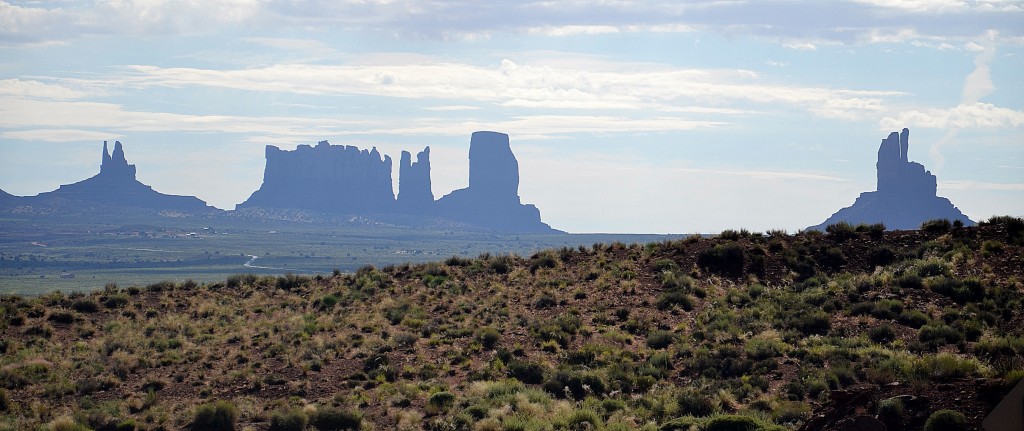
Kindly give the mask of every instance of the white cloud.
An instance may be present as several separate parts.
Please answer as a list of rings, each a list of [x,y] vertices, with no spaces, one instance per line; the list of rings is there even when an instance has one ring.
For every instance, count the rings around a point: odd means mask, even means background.
[[[1024,191],[1024,183],[999,183],[965,180],[963,181],[940,181],[938,184],[938,190],[985,190],[1008,191]]]
[[[205,86],[261,92],[279,92],[316,95],[362,95],[401,98],[483,102],[503,106],[562,109],[626,109],[656,111],[698,106],[707,104],[752,103],[801,109],[832,118],[857,118],[866,113],[881,112],[890,98],[905,95],[901,92],[807,87],[763,83],[757,74],[744,70],[698,69],[657,69],[573,68],[567,65],[519,64],[504,59],[500,65],[489,67],[460,63],[427,63],[379,65],[330,65],[288,64],[236,70],[221,70],[186,68],[164,68],[153,66],[130,66],[127,73],[106,82],[110,86],[144,88],[158,86]]]
[[[0,96],[7,96],[26,97],[44,99],[66,100],[82,98],[88,95],[88,93],[63,86],[43,83],[38,81],[31,80],[9,79],[0,79]]]
[[[66,129],[34,129],[32,130],[21,130],[0,132],[0,138],[30,141],[63,142],[98,141],[100,140],[121,138],[123,135],[112,133],[86,130]]]
[[[784,43],[783,46],[789,49],[809,51],[817,51],[817,46],[812,43],[808,42],[791,42],[789,43]]]
[[[885,117],[881,122],[881,128],[887,130],[899,129],[905,125],[912,125],[916,127],[943,129],[955,129],[978,128],[1001,129],[1020,127],[1024,124],[1024,111],[998,107],[992,104],[979,102],[971,104],[964,104],[948,109],[937,108],[922,110],[914,110],[903,112],[894,117]]]

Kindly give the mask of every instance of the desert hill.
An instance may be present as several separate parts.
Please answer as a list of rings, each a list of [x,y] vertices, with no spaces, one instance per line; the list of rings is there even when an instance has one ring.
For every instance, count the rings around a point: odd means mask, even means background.
[[[231,429],[626,430],[845,429],[846,424],[886,425],[891,430],[922,429],[932,415],[963,421],[965,429],[979,429],[984,416],[1024,373],[1024,221],[1003,216],[970,228],[936,220],[915,231],[884,231],[882,226],[833,225],[823,232],[757,234],[743,231],[645,245],[605,244],[541,252],[529,257],[483,255],[474,259],[453,257],[443,262],[362,269],[350,275],[266,277],[239,275],[217,284],[161,283],[143,287],[115,286],[87,295],[4,296],[0,302],[0,428],[33,429],[45,424],[64,429]]]

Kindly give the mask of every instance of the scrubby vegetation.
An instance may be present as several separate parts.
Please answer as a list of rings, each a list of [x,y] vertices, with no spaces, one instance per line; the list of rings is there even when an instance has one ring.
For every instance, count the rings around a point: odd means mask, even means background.
[[[454,257],[438,263],[363,268],[354,273],[311,277],[291,274],[280,277],[239,275],[217,284],[165,283],[90,293],[0,297],[0,429],[156,430],[160,429],[355,430],[726,430],[837,429],[854,415],[868,412],[891,429],[976,429],[987,412],[1024,374],[1024,244],[1020,219],[1003,217],[970,228],[935,221],[915,232],[886,232],[882,226],[836,226],[822,233],[728,231],[715,238],[696,237],[646,245],[605,244],[540,252],[530,257],[484,255],[474,259]]]

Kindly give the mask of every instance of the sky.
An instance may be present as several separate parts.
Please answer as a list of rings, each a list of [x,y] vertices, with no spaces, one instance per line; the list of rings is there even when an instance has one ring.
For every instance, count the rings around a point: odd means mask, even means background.
[[[232,209],[261,186],[266,144],[288,149],[321,141],[377,149],[397,161],[403,149],[414,154],[430,145],[434,198],[468,185],[468,148],[473,130],[507,132],[520,166],[522,202],[535,204],[552,227],[570,232],[645,233],[710,233],[731,229],[795,231],[821,222],[875,186],[875,163],[879,142],[893,131],[910,128],[910,157],[938,176],[938,192],[975,221],[998,215],[1024,216],[1024,1],[892,0],[689,1],[573,0],[556,1],[390,0],[78,0],[0,1],[0,189],[16,195],[35,195],[97,174],[103,141],[121,140],[140,181],[163,193],[196,196],[221,209]],[[398,162],[392,175],[397,193]]]

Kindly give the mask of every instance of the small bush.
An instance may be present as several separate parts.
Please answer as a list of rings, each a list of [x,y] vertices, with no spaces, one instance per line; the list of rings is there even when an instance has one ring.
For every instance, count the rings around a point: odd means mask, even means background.
[[[662,330],[651,332],[646,338],[646,342],[648,346],[654,349],[663,349],[668,347],[675,341],[676,337],[674,333]]]
[[[704,431],[756,431],[763,428],[759,422],[753,418],[744,416],[732,415],[723,415],[709,419],[704,428]]]
[[[689,311],[693,309],[693,299],[687,294],[679,290],[661,291],[656,300],[656,305],[658,309],[665,310],[671,308],[674,306],[678,306],[685,311]]]
[[[507,369],[510,376],[526,384],[541,384],[544,380],[544,367],[535,363],[519,360],[512,360],[508,365]]]
[[[867,332],[869,337],[874,342],[882,344],[890,342],[896,339],[896,333],[894,327],[888,323],[883,323],[871,329]]]
[[[328,431],[359,430],[362,424],[363,417],[360,413],[329,407],[320,407],[309,415],[309,424],[320,431]]]
[[[743,248],[734,243],[723,245],[717,245],[709,249],[705,250],[698,255],[698,264],[703,270],[721,275],[736,277],[742,276],[744,271],[745,255]]]
[[[719,404],[716,398],[694,389],[686,388],[678,395],[676,399],[680,414],[698,417],[706,417],[716,413],[719,409]]]
[[[6,389],[0,387],[0,413],[7,413],[13,410],[13,405],[9,395]]]
[[[73,419],[69,417],[62,417],[50,422],[48,429],[50,431],[90,431],[89,427],[86,426],[77,422]]]
[[[427,399],[427,407],[429,411],[437,413],[449,411],[455,402],[455,396],[449,392],[445,391],[441,391],[433,394]]]
[[[921,327],[918,334],[919,341],[934,346],[949,344],[955,344],[961,342],[965,336],[951,326],[941,325],[925,325]]]
[[[104,306],[111,309],[125,307],[123,306],[127,305],[129,300],[127,295],[121,294],[113,294],[106,297],[103,301]]]
[[[928,315],[918,310],[907,310],[902,312],[898,318],[899,322],[907,326],[918,329],[927,324],[929,321]]]
[[[924,431],[967,431],[968,429],[966,418],[962,413],[951,410],[939,410],[930,415],[925,424]]]
[[[934,219],[923,222],[921,226],[920,225],[920,230],[930,233],[944,233],[949,232],[952,228],[952,223],[947,219]]]
[[[479,332],[477,337],[485,348],[491,349],[497,344],[501,337],[501,333],[497,329],[493,327],[483,327]]]
[[[308,422],[308,418],[304,412],[300,409],[290,409],[274,413],[271,417],[269,431],[300,431],[304,430]]]
[[[83,313],[93,313],[99,311],[99,306],[94,300],[88,299],[81,299],[76,301],[72,304],[71,308],[76,311]]]
[[[200,405],[197,409],[190,428],[194,431],[233,431],[238,418],[238,410],[233,404],[227,401],[217,401],[217,402]]]
[[[849,223],[841,220],[840,222],[826,226],[826,232],[829,236],[837,241],[842,241],[856,236],[856,230],[854,226]]]
[[[880,401],[877,408],[877,418],[888,427],[897,427],[903,422],[905,415],[905,407],[901,399],[897,398],[891,398]]]

